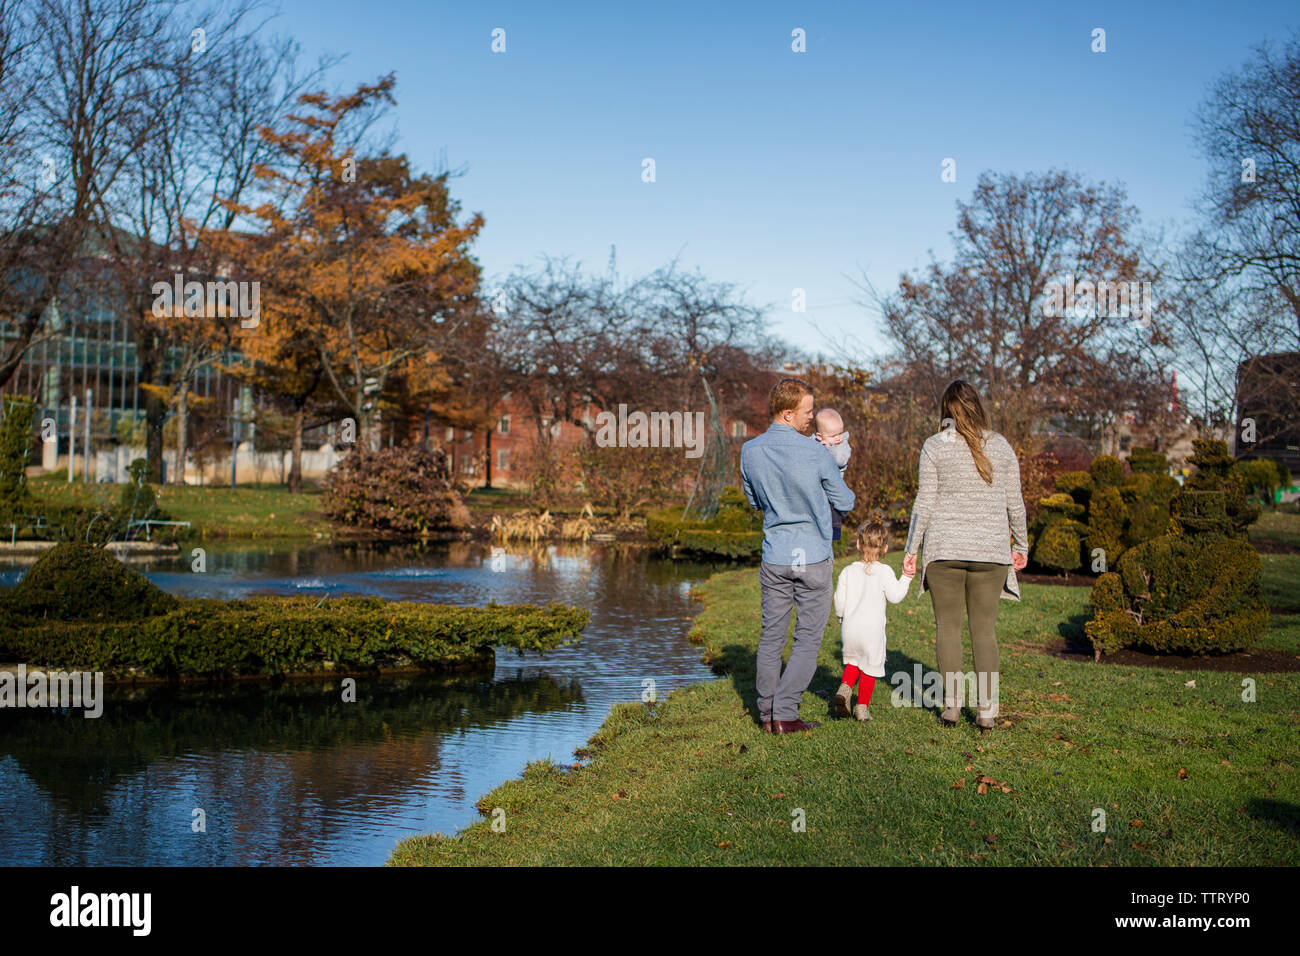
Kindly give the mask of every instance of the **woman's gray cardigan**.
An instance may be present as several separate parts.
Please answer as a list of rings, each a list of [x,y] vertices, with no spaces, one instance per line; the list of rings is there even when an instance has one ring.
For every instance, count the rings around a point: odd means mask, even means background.
[[[1021,492],[1019,462],[1009,442],[998,433],[986,429],[984,449],[992,465],[993,484],[986,483],[979,474],[966,440],[951,427],[927,438],[920,453],[918,492],[913,506],[905,553],[924,551],[920,594],[929,587],[924,573],[931,561],[946,559],[1011,564],[1013,550],[1023,554],[1028,552],[1026,512]],[[1021,600],[1014,567],[1009,570],[1001,598]]]

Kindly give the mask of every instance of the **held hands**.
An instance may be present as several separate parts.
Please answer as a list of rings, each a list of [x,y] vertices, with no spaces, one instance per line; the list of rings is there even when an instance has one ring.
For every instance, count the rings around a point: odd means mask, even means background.
[[[915,575],[916,571],[916,553],[905,554],[903,562],[903,572],[904,576],[911,577]]]

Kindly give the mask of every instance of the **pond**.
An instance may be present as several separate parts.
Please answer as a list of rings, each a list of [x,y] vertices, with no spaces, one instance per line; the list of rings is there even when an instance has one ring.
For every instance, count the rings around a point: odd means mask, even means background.
[[[338,677],[191,687],[108,686],[103,716],[94,719],[56,710],[0,710],[0,861],[7,865],[381,865],[399,840],[419,833],[453,833],[478,819],[477,799],[539,758],[570,764],[616,702],[639,701],[650,688],[660,699],[679,686],[712,678],[687,636],[695,609],[690,590],[713,571],[712,566],[669,561],[624,546],[550,546],[528,551],[459,543],[425,548],[369,546],[206,546],[206,571],[194,572],[190,555],[130,561],[162,588],[183,596],[232,597],[260,594],[379,595],[390,599],[471,605],[555,601],[589,608],[592,620],[578,643],[540,655],[499,649],[494,672],[357,678],[356,703],[343,703]],[[0,564],[0,587],[16,584],[24,566]]]

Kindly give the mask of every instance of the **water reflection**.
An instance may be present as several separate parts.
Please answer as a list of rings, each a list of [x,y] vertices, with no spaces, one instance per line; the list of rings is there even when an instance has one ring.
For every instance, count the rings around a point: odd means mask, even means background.
[[[342,703],[337,678],[200,688],[110,688],[103,718],[44,711],[0,711],[0,861],[10,864],[365,865],[382,863],[398,839],[419,832],[453,832],[476,818],[475,800],[535,758],[549,757],[566,763],[602,722],[613,702],[640,699],[645,678],[654,679],[659,694],[711,676],[686,638],[693,609],[689,589],[713,569],[663,561],[636,550],[609,546],[544,548],[496,553],[479,544],[461,543],[440,547],[207,548],[205,573],[192,572],[190,555],[132,561],[158,584],[177,595],[231,597],[261,593],[375,594],[395,599],[467,604],[561,601],[590,608],[593,617],[580,642],[542,655],[500,651],[494,674],[359,679],[357,703]],[[206,832],[194,833],[195,808],[205,813]],[[12,565],[0,570],[11,583],[22,571]]]

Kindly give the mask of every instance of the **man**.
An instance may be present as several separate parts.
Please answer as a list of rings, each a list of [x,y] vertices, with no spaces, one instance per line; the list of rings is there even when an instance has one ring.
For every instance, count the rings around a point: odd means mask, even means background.
[[[749,503],[764,514],[764,539],[759,577],[762,597],[762,629],[757,655],[758,714],[764,730],[781,734],[819,727],[819,723],[798,719],[799,703],[815,672],[819,648],[832,605],[831,506],[844,513],[853,509],[855,494],[847,487],[830,452],[810,435],[815,397],[810,386],[802,380],[787,377],[776,384],[768,397],[772,423],[765,433],[745,443],[741,452],[741,483]],[[780,670],[791,608],[796,614],[793,643],[787,667]]]

